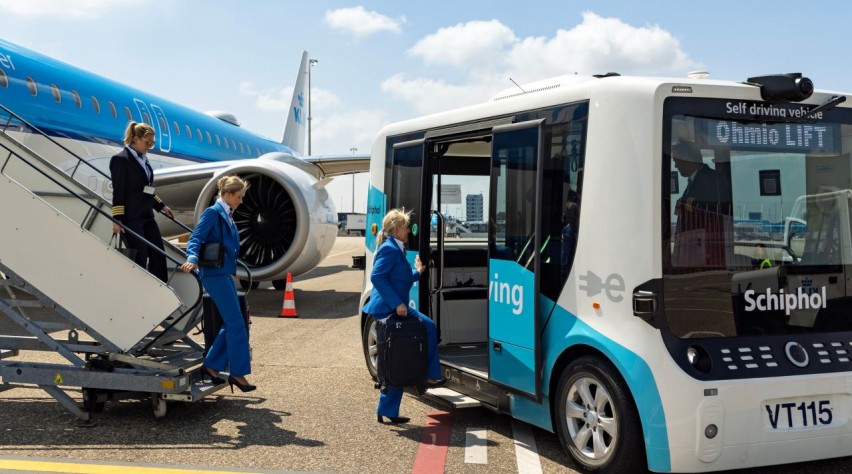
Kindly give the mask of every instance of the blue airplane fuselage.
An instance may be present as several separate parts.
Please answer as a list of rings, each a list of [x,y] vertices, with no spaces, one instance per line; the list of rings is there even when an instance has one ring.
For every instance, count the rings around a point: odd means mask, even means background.
[[[0,39],[0,104],[51,136],[120,147],[127,124],[130,120],[149,123],[158,133],[154,153],[163,159],[162,165],[198,162],[214,162],[255,158],[272,151],[294,154],[289,147],[257,135],[225,121],[59,61]]]

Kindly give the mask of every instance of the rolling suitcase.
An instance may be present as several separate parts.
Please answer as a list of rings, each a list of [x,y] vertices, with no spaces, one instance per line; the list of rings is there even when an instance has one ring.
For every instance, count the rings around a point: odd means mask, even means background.
[[[202,327],[204,338],[204,355],[206,356],[208,350],[212,345],[222,326],[223,322],[218,310],[209,294],[204,293],[202,303],[203,316],[202,321]],[[250,327],[249,312],[245,292],[237,291],[238,299],[241,311],[246,327],[247,334],[249,333]]]
[[[377,373],[380,383],[384,386],[405,387],[425,384],[427,377],[427,348],[426,329],[418,317],[400,316],[394,314],[377,322]]]

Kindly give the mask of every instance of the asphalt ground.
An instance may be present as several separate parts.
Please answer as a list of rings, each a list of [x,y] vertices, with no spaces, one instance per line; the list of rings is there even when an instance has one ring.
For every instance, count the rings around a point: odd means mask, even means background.
[[[152,466],[154,470],[172,468],[266,472],[298,471],[344,473],[411,473],[430,412],[451,411],[451,428],[444,473],[519,472],[511,418],[478,408],[452,411],[444,405],[406,393],[400,413],[413,419],[408,425],[378,425],[374,412],[378,395],[367,372],[361,346],[357,306],[364,275],[361,270],[351,268],[352,256],[364,254],[363,237],[339,237],[331,255],[314,271],[293,280],[298,318],[279,318],[284,293],[270,287],[253,290],[249,296],[252,320],[253,373],[247,378],[259,387],[256,392],[231,394],[227,389],[196,403],[169,402],[166,417],[155,419],[149,403],[131,400],[107,404],[94,427],[85,427],[46,393],[38,389],[16,388],[0,392],[0,471],[8,473],[16,460],[53,460],[115,466],[115,472],[127,471],[127,466]],[[555,434],[532,427],[542,473],[578,472],[563,451]],[[852,459],[842,459],[741,471],[748,474],[837,473],[849,473]],[[466,429],[478,427],[487,431],[487,464],[465,463]],[[55,354],[31,353],[21,355],[21,360],[57,360]]]

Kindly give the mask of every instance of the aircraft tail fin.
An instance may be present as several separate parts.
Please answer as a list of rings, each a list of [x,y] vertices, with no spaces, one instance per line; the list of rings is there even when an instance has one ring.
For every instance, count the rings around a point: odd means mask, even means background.
[[[282,144],[289,147],[298,155],[305,155],[305,148],[307,124],[308,93],[306,83],[306,77],[308,65],[308,52],[304,51],[302,55],[300,67],[296,80],[282,140]]]

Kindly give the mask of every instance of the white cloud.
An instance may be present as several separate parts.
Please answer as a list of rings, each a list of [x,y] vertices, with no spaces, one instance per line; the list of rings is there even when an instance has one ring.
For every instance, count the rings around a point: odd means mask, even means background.
[[[494,84],[489,84],[491,88],[482,86],[491,82],[487,78],[483,78],[478,81],[460,85],[453,85],[441,80],[422,78],[408,79],[401,73],[384,80],[381,85],[382,90],[412,105],[418,113],[426,114],[443,110],[447,110],[484,101],[494,94]]]
[[[554,75],[575,73],[584,74],[598,74],[612,71],[624,74],[652,75],[669,74],[681,74],[687,70],[699,66],[681,49],[678,39],[658,26],[635,27],[627,24],[616,18],[605,18],[590,12],[585,12],[582,23],[569,30],[558,30],[553,38],[535,37],[526,38],[513,45],[507,57],[508,66],[526,80],[539,79]]]
[[[419,57],[428,63],[449,65],[465,76],[459,85],[428,78],[409,78],[397,73],[382,83],[382,89],[393,96],[413,105],[419,113],[428,113],[485,101],[501,90],[512,87],[509,77],[520,83],[535,81],[554,76],[577,73],[586,75],[612,72],[640,75],[684,75],[687,71],[702,67],[683,51],[677,38],[657,25],[640,27],[629,25],[616,18],[605,18],[591,12],[585,12],[581,23],[569,29],[558,29],[551,38],[545,36],[518,38],[511,29],[497,20],[469,22],[442,29],[421,39],[408,52],[413,56]]]
[[[311,127],[312,154],[348,154],[350,148],[357,147],[360,153],[368,153],[378,130],[389,121],[387,113],[376,110],[347,110],[342,100],[333,92],[319,88],[312,88],[311,111],[312,118]],[[248,98],[253,102],[253,107],[258,110],[283,114],[288,112],[293,92],[293,86],[260,90],[253,82],[245,81],[238,85],[239,94]],[[274,132],[272,136],[277,136]]]
[[[263,90],[258,90],[253,82],[247,81],[243,81],[238,86],[238,91],[240,95],[253,98],[255,107],[260,110],[265,111],[284,111],[288,110],[291,102],[294,89],[293,85],[281,88],[271,88]],[[336,95],[329,91],[319,88],[313,87],[311,91],[312,95],[311,100],[311,104],[312,112],[325,109],[332,109],[341,105],[341,100]]]
[[[353,110],[349,111],[338,111],[328,114],[320,113],[313,116],[312,125],[312,154],[350,154],[350,148],[356,147],[358,154],[369,153],[376,135],[383,125],[388,124],[389,118],[384,111],[376,110]]]
[[[146,4],[150,0],[76,0],[72,1],[62,0],[0,0],[0,10],[19,16],[28,17],[54,17],[68,19],[89,19],[98,18],[107,11]]]
[[[445,64],[460,66],[471,64],[487,63],[500,56],[503,49],[517,40],[512,30],[497,20],[489,21],[474,21],[440,29],[436,32],[425,37],[419,41],[408,51],[411,55],[421,57],[428,63]]]
[[[396,20],[373,11],[368,11],[362,6],[326,11],[324,18],[325,23],[333,29],[350,33],[358,37],[365,37],[379,32],[386,31],[397,33],[401,32],[400,24],[406,22],[405,17]]]

